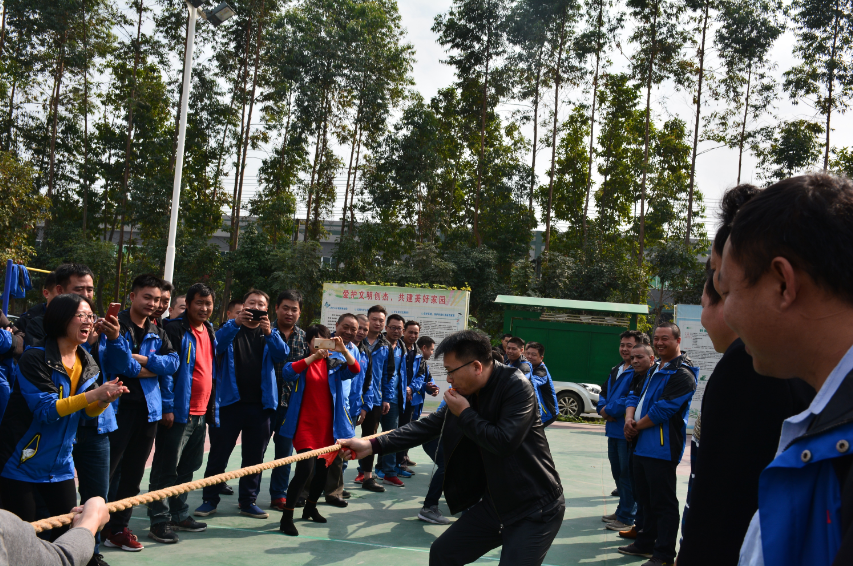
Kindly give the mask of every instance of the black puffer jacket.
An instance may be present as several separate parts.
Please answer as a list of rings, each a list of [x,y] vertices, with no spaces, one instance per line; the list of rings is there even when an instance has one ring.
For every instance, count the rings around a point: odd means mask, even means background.
[[[517,369],[496,363],[485,387],[478,393],[467,397],[472,406],[456,417],[444,406],[428,416],[377,438],[381,454],[395,452],[416,446],[439,436],[445,419],[442,443],[446,467],[444,483],[445,497],[451,512],[455,514],[472,506],[488,493],[502,524],[509,525],[559,498],[563,491],[537,409],[536,397],[530,381]]]

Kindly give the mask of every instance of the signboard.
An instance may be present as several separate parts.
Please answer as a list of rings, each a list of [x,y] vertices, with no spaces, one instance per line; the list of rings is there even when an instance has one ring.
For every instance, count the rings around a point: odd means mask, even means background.
[[[700,413],[704,390],[709,378],[723,354],[715,351],[711,340],[701,322],[702,307],[698,305],[675,305],[675,321],[681,330],[682,338],[681,349],[699,368],[698,385],[690,406],[687,430],[692,431],[694,424]]]
[[[414,320],[420,323],[420,336],[430,336],[438,344],[448,335],[467,327],[470,291],[346,284],[342,283],[324,283],[322,299],[321,323],[333,330],[339,315],[349,312],[353,314],[366,314],[369,308],[378,304],[383,306],[389,314],[395,313],[400,315],[406,320]],[[447,389],[446,374],[440,361],[429,360],[429,369],[442,392]]]

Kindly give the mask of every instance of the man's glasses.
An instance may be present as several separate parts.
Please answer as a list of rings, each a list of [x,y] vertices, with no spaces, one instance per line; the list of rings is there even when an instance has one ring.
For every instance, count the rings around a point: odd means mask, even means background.
[[[472,360],[468,362],[451,370],[447,370],[447,375],[449,375],[468,365],[472,363],[477,360]]]
[[[85,322],[92,322],[94,323],[98,318],[95,314],[89,313],[91,314],[84,314],[80,313],[82,314],[77,314],[74,316],[80,320],[80,321]]]

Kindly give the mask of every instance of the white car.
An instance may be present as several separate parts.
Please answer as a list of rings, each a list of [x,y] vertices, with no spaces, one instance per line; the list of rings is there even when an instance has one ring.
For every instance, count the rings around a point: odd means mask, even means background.
[[[596,408],[601,390],[599,385],[583,383],[561,382],[554,381],[554,386],[556,390],[558,407],[560,415],[564,417],[579,417],[583,414],[590,413],[596,413]]]

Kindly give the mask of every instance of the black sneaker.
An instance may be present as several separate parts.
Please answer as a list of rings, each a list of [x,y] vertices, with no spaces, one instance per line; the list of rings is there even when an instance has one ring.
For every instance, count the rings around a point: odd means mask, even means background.
[[[612,491],[610,495],[615,497],[619,497],[619,493],[618,488]]]
[[[341,496],[344,499],[349,499],[351,498],[351,494],[349,491],[345,490],[343,490]]]
[[[305,507],[306,501],[306,499],[302,497],[298,497],[295,507],[299,508],[304,507]]]
[[[635,556],[639,556],[651,559],[652,557],[652,552],[648,551],[644,551],[632,543],[632,544],[627,546],[618,548],[618,552],[625,555]]]
[[[148,534],[148,537],[158,542],[166,544],[171,544],[179,542],[179,536],[173,531],[170,523],[159,523],[151,527]]]
[[[673,566],[673,563],[664,561],[661,559],[656,557],[652,557],[652,558],[641,566]]]
[[[220,495],[230,495],[228,496],[234,495],[234,491],[232,487],[224,483],[221,486],[220,491]]]
[[[95,553],[92,557],[86,566],[109,566],[104,560],[102,554]]]
[[[188,517],[179,523],[172,522],[171,525],[172,529],[177,531],[194,532],[204,532],[207,527],[206,523],[196,521],[192,517]]]
[[[386,491],[384,487],[377,484],[375,478],[372,477],[364,480],[362,484],[362,488],[369,491],[376,492],[384,492]]]

